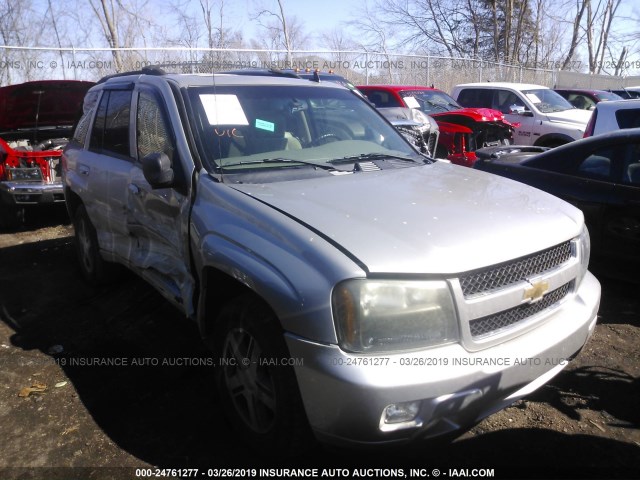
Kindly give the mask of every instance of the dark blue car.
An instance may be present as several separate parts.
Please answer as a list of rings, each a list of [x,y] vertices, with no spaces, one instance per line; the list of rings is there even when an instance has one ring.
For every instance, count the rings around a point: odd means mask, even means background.
[[[614,274],[619,277],[635,278],[634,272],[640,263],[640,128],[617,131],[580,140],[552,149],[536,147],[492,147],[479,150],[474,168],[504,176],[538,188],[566,200],[582,210],[591,236],[592,248],[591,264],[595,271]]]

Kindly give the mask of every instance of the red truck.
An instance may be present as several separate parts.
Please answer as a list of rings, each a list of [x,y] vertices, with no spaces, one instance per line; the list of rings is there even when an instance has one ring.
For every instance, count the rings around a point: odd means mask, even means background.
[[[456,164],[472,166],[476,159],[475,150],[483,147],[513,144],[513,133],[515,125],[505,120],[504,116],[500,111],[483,108],[464,108],[447,94],[435,88],[419,86],[379,85],[364,85],[356,87],[378,108],[395,107],[415,108],[434,118],[439,127],[440,133],[435,154],[436,158],[445,158]]]
[[[23,221],[27,208],[47,204],[64,203],[64,198],[59,163],[62,149],[66,144],[76,120],[80,116],[82,103],[85,93],[95,83],[91,82],[70,80],[43,80],[23,83],[0,88],[0,227],[14,228]]]

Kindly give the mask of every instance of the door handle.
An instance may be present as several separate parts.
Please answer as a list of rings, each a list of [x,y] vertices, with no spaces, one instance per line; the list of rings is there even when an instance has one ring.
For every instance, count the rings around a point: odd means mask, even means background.
[[[81,175],[88,176],[90,172],[90,167],[82,164],[78,166],[78,171]]]
[[[128,189],[132,195],[139,196],[142,194],[142,189],[141,191],[140,187],[133,183],[128,185]]]

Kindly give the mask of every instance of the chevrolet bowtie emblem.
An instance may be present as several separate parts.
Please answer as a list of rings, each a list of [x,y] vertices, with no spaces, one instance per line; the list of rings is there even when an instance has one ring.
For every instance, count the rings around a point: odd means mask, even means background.
[[[531,288],[525,289],[523,296],[523,300],[527,301],[530,303],[534,303],[542,299],[544,295],[548,292],[549,288],[548,282],[544,281],[541,281],[533,283],[530,282]]]

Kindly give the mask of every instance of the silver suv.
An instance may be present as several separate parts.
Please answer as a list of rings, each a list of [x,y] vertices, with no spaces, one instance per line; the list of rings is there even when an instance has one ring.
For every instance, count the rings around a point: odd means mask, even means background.
[[[99,284],[111,277],[113,263],[125,265],[157,288],[186,317],[195,320],[217,363],[214,372],[226,414],[248,442],[280,451],[301,445],[311,430],[322,441],[357,444],[392,443],[433,436],[468,426],[536,389],[558,373],[583,346],[594,329],[600,296],[600,284],[587,270],[590,240],[580,211],[561,200],[516,182],[424,157],[369,104],[342,86],[280,77],[236,75],[191,76],[148,72],[116,76],[102,81],[87,93],[83,116],[63,156],[65,195],[75,229],[80,268],[88,281]]]

